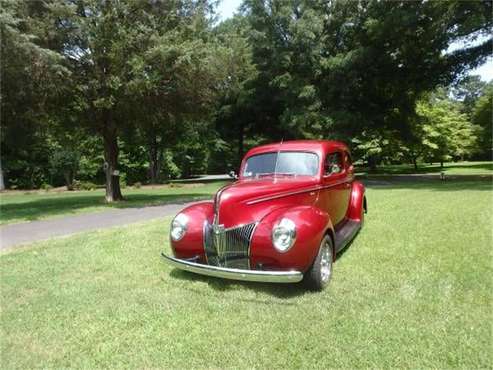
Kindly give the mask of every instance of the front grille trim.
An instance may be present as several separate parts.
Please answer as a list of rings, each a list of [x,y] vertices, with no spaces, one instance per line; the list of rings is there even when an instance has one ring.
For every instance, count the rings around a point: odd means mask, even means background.
[[[255,222],[227,228],[223,228],[219,225],[210,224],[205,220],[203,228],[203,243],[205,254],[207,264],[222,267],[230,267],[247,269],[251,269],[250,262],[250,252],[251,242],[258,222]]]

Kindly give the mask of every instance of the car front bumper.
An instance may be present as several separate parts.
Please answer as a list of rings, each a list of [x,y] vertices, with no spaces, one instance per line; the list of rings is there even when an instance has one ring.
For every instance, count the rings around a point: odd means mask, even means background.
[[[176,258],[168,256],[162,253],[162,257],[173,266],[182,270],[204,275],[228,279],[236,280],[260,282],[281,283],[295,283],[301,281],[303,278],[303,273],[299,271],[273,271],[251,270],[228,268],[207,265]]]

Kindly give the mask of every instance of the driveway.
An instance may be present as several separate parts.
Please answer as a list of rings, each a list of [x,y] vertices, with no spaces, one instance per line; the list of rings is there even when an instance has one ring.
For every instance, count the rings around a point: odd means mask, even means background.
[[[172,204],[135,208],[117,209],[93,213],[74,215],[45,220],[28,222],[2,226],[0,228],[0,250],[5,250],[13,248],[23,244],[49,239],[54,237],[65,236],[80,232],[129,224],[142,221],[175,215],[179,211],[188,205],[193,203]]]

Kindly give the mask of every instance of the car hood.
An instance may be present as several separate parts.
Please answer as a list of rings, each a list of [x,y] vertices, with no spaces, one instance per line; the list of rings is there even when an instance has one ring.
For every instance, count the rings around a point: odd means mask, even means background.
[[[289,178],[269,177],[269,178],[249,180],[241,180],[225,187],[219,190],[215,198],[215,206],[217,210],[219,224],[223,224],[226,228],[259,221],[269,213],[275,209],[292,205],[299,205],[312,204],[315,199],[312,193],[317,189],[318,182],[316,178],[311,177]]]

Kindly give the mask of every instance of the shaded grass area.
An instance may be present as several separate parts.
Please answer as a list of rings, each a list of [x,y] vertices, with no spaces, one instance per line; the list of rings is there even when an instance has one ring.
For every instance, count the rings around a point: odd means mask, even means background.
[[[412,164],[388,165],[384,165],[378,166],[376,171],[369,171],[369,169],[364,167],[357,169],[360,171],[376,174],[414,174],[437,173],[444,172],[449,175],[493,175],[493,161],[477,162],[466,162],[452,162],[444,163],[443,170],[438,163],[431,164],[423,163],[418,164],[418,169],[416,170]]]
[[[348,368],[363,367],[380,368],[403,367],[426,368],[491,368],[493,363],[492,344],[492,239],[493,193],[490,184],[428,183],[370,188],[367,193],[370,210],[363,230],[336,263],[330,288],[322,293],[309,293],[300,285],[282,285],[243,283],[198,276],[172,269],[160,260],[159,254],[163,249],[169,253],[166,219],[40,243],[0,256],[2,314],[0,319],[2,368],[60,367],[203,368]]]
[[[225,182],[215,182],[206,184],[197,184],[190,186],[161,187],[154,189],[149,188],[133,189],[124,189],[125,200],[109,204],[104,201],[104,190],[52,193],[7,194],[0,195],[0,224],[36,220],[56,216],[96,211],[111,208],[120,208],[137,207],[187,201],[206,198],[212,195]]]

